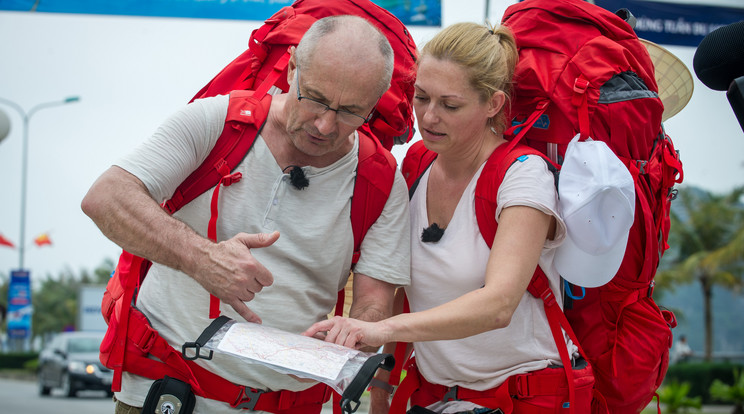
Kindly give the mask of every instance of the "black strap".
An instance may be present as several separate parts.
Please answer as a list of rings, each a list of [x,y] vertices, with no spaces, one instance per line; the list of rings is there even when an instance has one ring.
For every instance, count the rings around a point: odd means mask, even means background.
[[[211,349],[208,354],[202,355],[200,352],[201,348],[205,346],[208,341],[228,322],[233,319],[223,315],[214,319],[206,329],[200,335],[195,342],[187,342],[182,345],[182,354],[185,360],[194,360],[201,358],[208,360],[212,360],[213,352]],[[193,355],[187,354],[187,350],[191,348],[195,349]]]
[[[342,411],[350,414],[355,412],[358,408],[360,403],[360,398],[374,376],[378,368],[382,368],[390,372],[395,364],[394,357],[390,354],[375,354],[367,360],[346,389],[343,392],[340,404]]]

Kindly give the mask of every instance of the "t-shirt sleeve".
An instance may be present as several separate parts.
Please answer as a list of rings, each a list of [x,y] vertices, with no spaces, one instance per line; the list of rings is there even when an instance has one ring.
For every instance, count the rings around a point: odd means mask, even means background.
[[[115,164],[134,175],[143,182],[155,200],[161,202],[169,198],[175,190],[206,158],[222,132],[229,98],[226,94],[216,97],[197,100],[170,116],[155,132],[150,138],[142,143],[130,153],[118,160]]]
[[[395,176],[394,183],[389,197],[378,220],[370,227],[361,245],[361,255],[354,271],[401,287],[410,284],[410,222],[407,187],[401,172],[397,170]]]
[[[497,222],[502,209],[512,206],[525,206],[532,207],[556,218],[557,223],[555,237],[551,240],[546,241],[546,248],[556,247],[565,239],[566,228],[559,212],[558,195],[554,175],[548,168],[547,162],[540,157],[532,155],[523,160],[518,160],[510,166],[498,191],[497,200],[496,218]]]

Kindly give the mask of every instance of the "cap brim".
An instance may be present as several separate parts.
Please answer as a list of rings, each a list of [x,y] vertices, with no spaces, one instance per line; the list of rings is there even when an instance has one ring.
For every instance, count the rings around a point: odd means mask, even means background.
[[[586,287],[597,287],[608,283],[615,275],[620,267],[625,254],[629,231],[618,243],[605,253],[595,255],[587,253],[575,244],[567,232],[565,241],[556,249],[554,260],[554,267],[564,279],[575,285]]]
[[[665,121],[678,113],[685,107],[692,97],[694,86],[693,78],[688,68],[680,59],[663,47],[653,42],[643,39],[639,39],[646,48],[654,65],[656,82],[659,90],[659,96],[664,106],[664,110],[661,121]]]

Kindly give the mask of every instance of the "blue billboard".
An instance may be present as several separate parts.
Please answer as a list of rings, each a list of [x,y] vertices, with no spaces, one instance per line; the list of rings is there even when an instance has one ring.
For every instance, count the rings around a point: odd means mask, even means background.
[[[639,37],[659,44],[697,47],[704,37],[713,30],[725,25],[744,20],[744,8],[722,7],[684,3],[659,2],[644,0],[595,0],[595,4],[613,12],[625,7],[633,14],[637,21],[635,31]]]
[[[9,339],[25,339],[30,337],[31,331],[32,304],[31,297],[30,272],[26,270],[17,270],[11,272],[10,284],[8,290],[7,331]]]
[[[282,8],[293,4],[292,0],[120,0],[116,1],[86,0],[0,0],[0,10],[36,12],[90,14],[191,18],[246,20],[264,21]],[[437,26],[441,25],[441,0],[378,0],[373,2],[389,11],[407,25],[418,25]]]

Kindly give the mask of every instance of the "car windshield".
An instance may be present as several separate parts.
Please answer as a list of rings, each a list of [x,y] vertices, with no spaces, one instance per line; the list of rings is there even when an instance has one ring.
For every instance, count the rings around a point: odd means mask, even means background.
[[[70,338],[68,346],[68,352],[73,353],[87,353],[98,352],[100,344],[100,339],[96,338]]]

